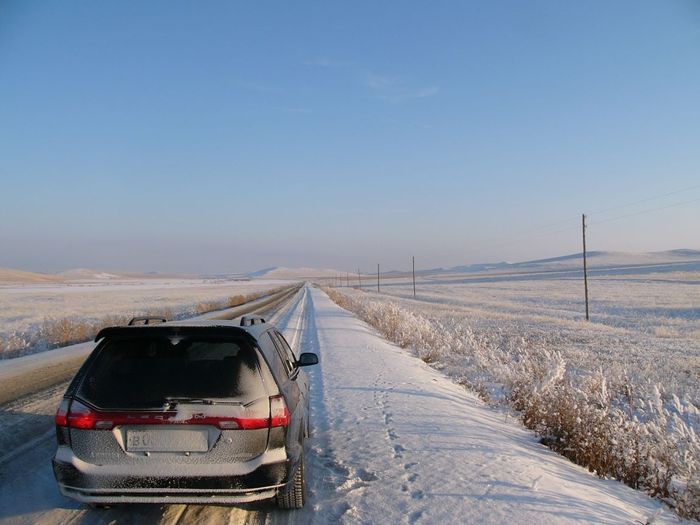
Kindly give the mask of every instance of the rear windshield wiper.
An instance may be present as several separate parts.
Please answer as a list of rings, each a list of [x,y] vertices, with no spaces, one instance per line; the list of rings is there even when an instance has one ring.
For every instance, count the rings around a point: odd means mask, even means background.
[[[168,396],[164,398],[165,403],[173,405],[178,404],[202,404],[206,405],[225,404],[236,404],[240,405],[242,403],[239,401],[234,401],[226,399],[218,399],[195,397],[186,397]]]
[[[189,404],[201,404],[212,405],[217,403],[213,399],[192,397],[184,397],[168,396],[164,398],[165,402],[169,404],[176,404],[180,403]]]

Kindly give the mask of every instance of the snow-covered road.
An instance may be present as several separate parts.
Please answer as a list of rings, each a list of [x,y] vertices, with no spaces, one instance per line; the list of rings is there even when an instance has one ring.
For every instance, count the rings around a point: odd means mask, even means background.
[[[165,523],[326,523],[338,521],[350,523],[647,523],[654,515],[660,524],[679,521],[656,501],[617,482],[601,480],[538,444],[534,435],[503,414],[487,407],[477,398],[403,350],[381,339],[372,329],[336,305],[319,289],[306,288],[292,308],[280,316],[278,322],[287,337],[305,351],[317,351],[322,364],[309,370],[312,387],[312,431],[307,458],[309,491],[306,509],[285,513],[259,504],[246,509],[177,505],[154,507],[139,505],[100,511],[90,511],[58,495],[48,463],[53,447],[52,439],[39,440],[37,447],[3,466],[0,475],[0,523],[108,523],[112,522]],[[38,410],[36,417],[51,417]]]

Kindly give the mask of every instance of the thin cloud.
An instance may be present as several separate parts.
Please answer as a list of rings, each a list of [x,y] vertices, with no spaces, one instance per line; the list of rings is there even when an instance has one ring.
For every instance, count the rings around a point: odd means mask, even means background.
[[[280,107],[282,108],[277,108],[281,111],[289,113],[308,114],[313,112],[313,110],[308,108],[300,107]]]
[[[318,58],[305,61],[301,64],[308,66],[323,68],[348,68],[353,65],[349,62],[339,61],[323,57]]]
[[[234,83],[239,88],[260,93],[281,93],[283,90],[279,87],[260,84],[244,81],[238,81]]]
[[[367,72],[364,81],[364,85],[371,89],[378,90],[383,90],[388,89],[396,85],[396,81],[392,78],[387,76],[371,72]]]
[[[369,91],[376,97],[391,103],[402,103],[434,96],[438,94],[439,90],[438,86],[424,86],[418,87],[409,85],[400,78],[377,72],[357,66],[349,62],[338,61],[327,58],[319,58],[304,62],[305,65],[327,69],[333,69],[341,71],[347,76]]]
[[[399,79],[371,72],[367,72],[364,78],[363,84],[372,91],[380,98],[393,103],[401,103],[434,96],[439,92],[439,88],[435,86],[430,86],[417,88],[407,85]]]

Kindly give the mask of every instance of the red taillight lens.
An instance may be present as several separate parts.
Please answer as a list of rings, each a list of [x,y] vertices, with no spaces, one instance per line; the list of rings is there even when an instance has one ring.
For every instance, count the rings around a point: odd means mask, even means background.
[[[281,394],[276,396],[270,397],[270,427],[285,427],[289,425],[290,421],[290,414],[283,396]]]
[[[70,403],[70,400],[66,399],[62,399],[55,416],[55,424],[60,427],[68,427],[68,420],[67,420]]]
[[[58,427],[64,427],[82,429],[111,430],[114,426],[114,422],[109,414],[103,414],[95,411],[76,400],[71,401],[65,398],[61,403],[57,411],[55,418],[55,422]]]
[[[97,421],[97,414],[88,407],[79,402],[74,400],[71,405],[67,418],[69,428],[85,429],[94,429]]]

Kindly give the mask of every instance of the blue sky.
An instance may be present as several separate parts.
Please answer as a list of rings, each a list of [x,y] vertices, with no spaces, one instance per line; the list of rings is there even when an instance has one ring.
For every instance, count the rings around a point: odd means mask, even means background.
[[[0,8],[0,265],[45,272],[85,266],[105,269],[213,272],[240,271],[275,265],[372,269],[378,260],[386,268],[407,268],[412,254],[423,267],[552,256],[579,251],[579,213],[590,213],[589,249],[644,251],[700,246],[700,6],[694,0],[589,2],[499,0],[478,2],[60,2],[4,1]]]

